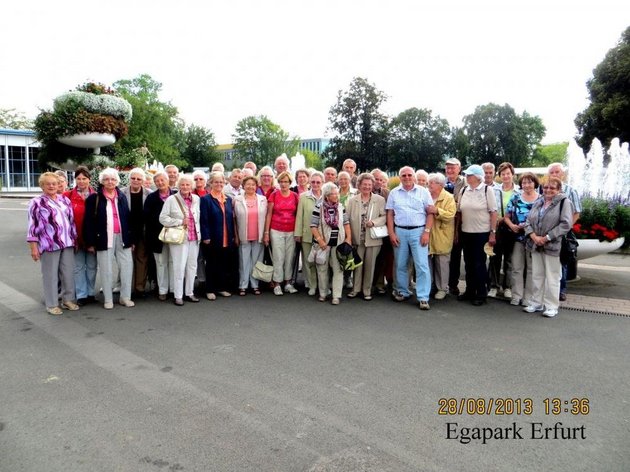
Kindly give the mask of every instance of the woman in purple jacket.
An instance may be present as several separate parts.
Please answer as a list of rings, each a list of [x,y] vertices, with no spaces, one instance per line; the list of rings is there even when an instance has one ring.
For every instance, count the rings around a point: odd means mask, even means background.
[[[75,292],[74,273],[74,247],[77,239],[77,235],[71,203],[68,198],[58,193],[59,183],[58,177],[53,172],[46,172],[39,177],[39,184],[44,193],[30,201],[28,211],[28,226],[27,241],[30,245],[31,257],[36,262],[41,260],[41,267],[45,302],[49,315],[62,315],[62,307],[71,311],[80,309],[73,301]],[[60,308],[58,301],[59,278],[61,282],[61,291],[62,303]]]

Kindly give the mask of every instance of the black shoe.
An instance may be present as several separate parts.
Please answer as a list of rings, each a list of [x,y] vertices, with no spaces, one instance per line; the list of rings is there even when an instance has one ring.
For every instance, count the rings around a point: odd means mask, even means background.
[[[460,301],[468,301],[473,299],[472,295],[465,292],[462,294],[457,296],[457,300]]]
[[[483,305],[486,301],[485,299],[475,299],[471,302],[473,306],[479,306]]]
[[[559,300],[561,301],[565,301],[567,300],[567,296],[566,293],[561,292],[559,296]]]
[[[79,298],[81,299],[77,299],[77,304],[80,306],[84,306],[89,303],[87,298]]]
[[[193,295],[189,296],[185,296],[184,299],[186,301],[194,303],[198,303],[200,300],[200,299]]]
[[[96,303],[96,299],[95,296],[89,296],[85,299],[87,300],[86,304],[92,303]]]

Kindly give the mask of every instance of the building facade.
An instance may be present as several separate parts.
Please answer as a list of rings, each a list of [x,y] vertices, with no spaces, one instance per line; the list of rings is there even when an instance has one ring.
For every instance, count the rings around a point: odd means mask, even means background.
[[[38,179],[41,173],[38,161],[39,144],[36,140],[34,131],[28,130],[0,129],[0,182],[2,191],[22,192],[39,191]]]

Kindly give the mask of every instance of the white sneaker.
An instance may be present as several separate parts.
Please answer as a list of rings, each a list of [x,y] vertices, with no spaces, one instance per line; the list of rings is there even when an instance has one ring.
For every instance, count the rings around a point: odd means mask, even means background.
[[[543,312],[543,316],[551,318],[556,316],[558,314],[558,310],[556,309],[548,309]]]
[[[280,285],[276,285],[274,288],[273,293],[274,291],[274,295],[278,296],[282,296],[283,294],[282,288]]]
[[[126,307],[134,307],[135,305],[135,304],[132,300],[123,298],[122,297],[119,301],[119,304]]]
[[[520,300],[516,298],[512,298],[510,302],[511,305],[516,306],[520,305]]]
[[[488,292],[487,296],[492,298],[496,298],[497,294],[497,289],[495,288],[491,288]]]
[[[310,296],[312,296],[316,295],[316,289],[314,288],[310,288],[308,292],[309,297]]]
[[[512,293],[510,288],[506,288],[503,293],[504,298],[511,299],[512,297]]]
[[[438,290],[435,294],[434,298],[437,300],[443,300],[446,296],[446,292],[443,290]]]
[[[298,292],[298,290],[291,284],[286,284],[284,288],[284,292],[291,294],[294,294]]]
[[[542,312],[543,310],[543,306],[541,305],[527,305],[523,310],[524,312],[529,313]]]
[[[109,310],[113,309],[114,307],[114,306],[113,302],[104,302],[104,306],[103,304],[104,309]]]

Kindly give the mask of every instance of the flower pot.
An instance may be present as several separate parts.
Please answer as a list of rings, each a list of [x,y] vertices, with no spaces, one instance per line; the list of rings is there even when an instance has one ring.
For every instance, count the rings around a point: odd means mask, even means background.
[[[623,245],[625,239],[623,236],[612,241],[600,241],[596,239],[578,239],[579,248],[577,252],[578,260],[586,259],[608,253],[618,249]]]
[[[66,145],[79,148],[93,148],[95,154],[100,154],[100,147],[108,146],[115,143],[116,139],[113,134],[99,133],[82,133],[58,138],[58,141]]]

